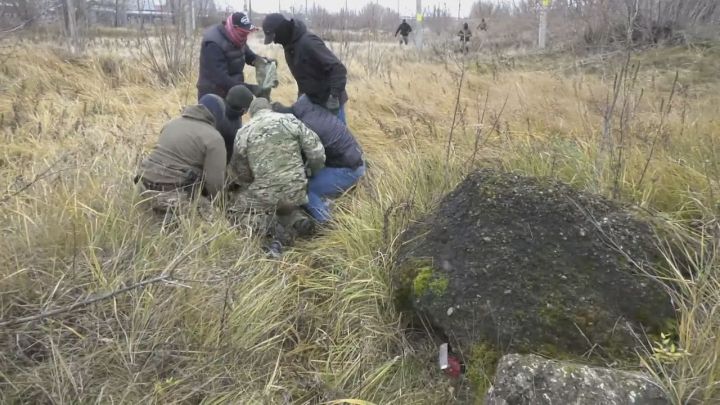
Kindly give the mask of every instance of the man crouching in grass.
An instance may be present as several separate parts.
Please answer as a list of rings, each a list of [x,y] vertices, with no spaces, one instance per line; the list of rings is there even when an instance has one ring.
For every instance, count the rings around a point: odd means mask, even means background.
[[[231,210],[240,216],[248,215],[256,221],[254,227],[257,232],[267,232],[274,239],[268,248],[268,253],[272,256],[279,256],[283,244],[293,243],[294,235],[300,236],[312,233],[314,224],[302,211],[300,207],[308,202],[307,187],[307,176],[324,168],[325,152],[318,135],[292,115],[273,112],[269,102],[263,98],[256,98],[249,106],[250,121],[238,131],[235,143],[235,151],[230,162],[231,182],[239,185],[235,195],[228,198],[233,201]],[[281,227],[285,241],[272,231],[276,223]]]
[[[214,125],[224,119],[225,109],[224,101],[219,97],[213,95],[203,97],[200,104],[185,107],[180,116],[166,123],[162,129],[157,143],[152,151],[140,164],[139,173],[135,178],[141,196],[156,213],[173,215],[178,209],[197,198],[198,206],[208,211],[211,206],[209,199],[223,190],[227,155],[223,139]]]

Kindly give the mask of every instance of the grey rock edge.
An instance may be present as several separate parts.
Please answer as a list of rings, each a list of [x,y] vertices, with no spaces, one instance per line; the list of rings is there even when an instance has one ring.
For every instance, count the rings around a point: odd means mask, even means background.
[[[500,359],[493,385],[488,392],[485,404],[490,405],[539,405],[562,404],[593,405],[597,404],[610,405],[660,405],[671,404],[663,390],[647,377],[641,374],[560,361],[548,360],[536,355],[527,355],[509,354]]]

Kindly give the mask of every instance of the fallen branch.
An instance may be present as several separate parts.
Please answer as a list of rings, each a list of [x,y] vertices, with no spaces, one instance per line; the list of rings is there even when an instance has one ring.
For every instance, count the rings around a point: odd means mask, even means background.
[[[38,174],[34,176],[34,178],[14,191],[6,193],[0,200],[0,204],[4,203],[8,201],[12,198],[22,193],[31,187],[35,184],[44,179],[68,170],[77,169],[79,166],[72,167],[68,167],[53,171],[51,170],[54,168],[61,162],[65,160],[71,154],[64,154],[50,165],[44,170]]]
[[[129,286],[104,294],[95,297],[87,300],[78,302],[69,306],[64,307],[30,316],[0,322],[0,327],[6,327],[38,320],[68,312],[105,300],[112,298],[120,294],[155,283],[162,281],[166,281],[170,279],[168,275],[162,275],[154,278],[144,280]]]
[[[0,327],[5,327],[47,318],[53,316],[69,312],[102,301],[113,298],[123,293],[127,292],[152,284],[160,282],[175,283],[174,272],[179,265],[192,254],[201,248],[208,245],[212,241],[225,234],[225,231],[210,237],[203,242],[198,244],[186,252],[174,259],[165,269],[160,276],[155,277],[141,281],[131,285],[67,306],[29,316],[4,321],[0,321]],[[233,226],[228,229],[228,231],[237,228]]]

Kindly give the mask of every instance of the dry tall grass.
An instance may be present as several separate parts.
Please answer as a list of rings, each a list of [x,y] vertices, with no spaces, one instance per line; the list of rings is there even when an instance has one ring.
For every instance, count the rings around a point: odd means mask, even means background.
[[[192,76],[173,87],[162,85],[124,39],[107,39],[86,58],[72,60],[49,45],[25,44],[0,68],[2,151],[0,155],[0,264],[0,402],[107,403],[335,403],[346,398],[385,404],[447,403],[455,396],[453,385],[435,370],[432,344],[411,345],[404,336],[400,316],[393,307],[388,278],[396,238],[406,223],[426,212],[471,169],[481,164],[561,179],[609,195],[619,183],[619,197],[651,211],[681,230],[711,234],[718,210],[720,138],[718,82],[714,74],[701,75],[720,62],[718,48],[650,51],[633,59],[643,61],[637,84],[619,96],[630,105],[631,119],[619,109],[607,112],[608,93],[622,60],[577,62],[566,57],[519,61],[514,69],[501,58],[476,56],[463,60],[451,54],[403,52],[377,44],[354,45],[344,50],[350,70],[348,117],[367,153],[370,171],[361,188],[339,202],[336,228],[319,238],[302,244],[279,261],[266,260],[245,228],[231,228],[221,215],[208,222],[190,215],[175,228],[165,228],[137,206],[130,180],[139,158],[153,143],[162,124],[195,98]],[[700,255],[691,238],[685,259],[673,258],[682,317],[676,336],[682,350],[671,356],[646,355],[645,362],[668,388],[676,403],[718,401],[717,329],[720,324],[716,256]],[[132,289],[77,309],[30,322],[12,323],[16,319],[78,304],[123,288]],[[278,100],[290,102],[296,89],[283,65]],[[603,125],[616,129],[611,150],[599,151]],[[676,68],[682,71],[671,106],[667,107]],[[256,46],[258,53],[279,57],[279,49]],[[695,277],[684,278],[689,267]]]

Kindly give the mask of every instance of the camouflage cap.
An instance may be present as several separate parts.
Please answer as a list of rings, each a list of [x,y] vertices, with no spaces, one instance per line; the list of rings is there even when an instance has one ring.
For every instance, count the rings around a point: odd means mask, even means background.
[[[248,111],[251,116],[255,115],[258,111],[268,109],[266,110],[271,110],[271,105],[269,101],[265,98],[257,97],[251,103]]]

